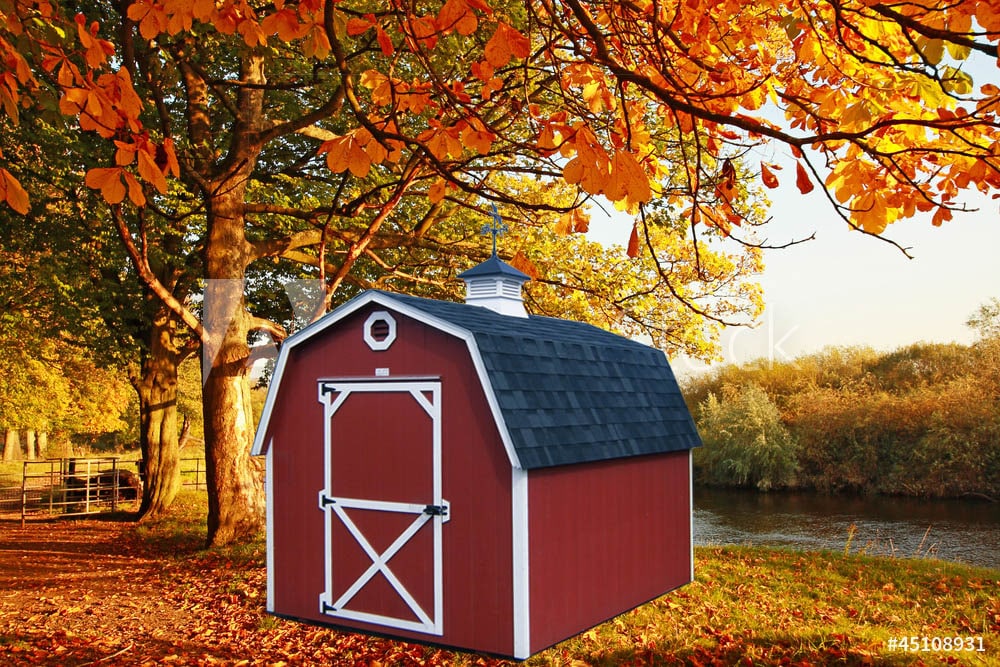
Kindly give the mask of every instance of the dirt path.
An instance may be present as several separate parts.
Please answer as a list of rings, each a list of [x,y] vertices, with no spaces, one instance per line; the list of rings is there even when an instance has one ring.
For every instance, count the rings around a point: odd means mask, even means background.
[[[14,521],[0,521],[0,666],[17,665],[249,665],[452,665],[458,657],[450,652],[270,618],[264,611],[265,573],[261,555],[221,555],[188,549],[165,549],[136,538],[134,523],[88,520],[29,523],[24,529]],[[474,664],[490,665],[509,664],[502,661],[475,659]]]
[[[0,655],[15,663],[78,665],[100,660],[109,665],[109,656],[120,656],[122,663],[134,664],[179,652],[190,652],[188,616],[163,595],[168,578],[183,571],[182,564],[168,564],[137,553],[127,536],[127,523],[87,520],[31,523],[24,528],[13,522],[0,523]]]

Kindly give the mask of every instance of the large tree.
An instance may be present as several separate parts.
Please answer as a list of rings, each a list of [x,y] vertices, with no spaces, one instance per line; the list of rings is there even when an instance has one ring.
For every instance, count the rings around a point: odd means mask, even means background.
[[[866,233],[881,234],[889,222],[927,210],[938,224],[952,216],[960,188],[996,188],[996,85],[975,83],[962,64],[974,54],[996,55],[996,18],[985,4],[971,2],[889,5],[860,2],[567,2],[487,3],[482,0],[417,3],[314,0],[287,2],[140,0],[88,7],[71,22],[67,7],[38,0],[4,6],[0,48],[6,56],[0,100],[12,120],[28,92],[56,91],[60,110],[109,142],[105,165],[89,169],[86,181],[113,206],[113,217],[139,274],[172,315],[191,330],[202,347],[210,495],[209,540],[225,543],[257,528],[261,512],[258,473],[250,461],[247,367],[253,334],[285,335],[274,319],[250,308],[245,295],[261,261],[305,262],[325,287],[325,305],[386,276],[432,290],[480,247],[461,235],[435,233],[458,210],[481,209],[488,201],[541,225],[549,213],[563,232],[586,228],[585,200],[599,195],[636,216],[627,256],[648,258],[660,290],[685,303],[700,319],[723,320],[735,303],[728,300],[720,313],[713,288],[701,302],[696,288],[716,271],[705,244],[728,233],[754,244],[745,228],[758,221],[741,198],[740,165],[765,144],[788,147],[787,157],[770,147],[755,174],[767,188],[777,184],[777,162],[788,161],[801,192],[821,184],[845,219]],[[185,268],[206,281],[201,311],[194,311],[157,270],[157,262]],[[528,195],[513,174],[574,185],[576,196],[543,201]],[[17,210],[27,210],[27,196],[7,171],[0,171],[3,197]],[[678,243],[691,262],[676,262]]]

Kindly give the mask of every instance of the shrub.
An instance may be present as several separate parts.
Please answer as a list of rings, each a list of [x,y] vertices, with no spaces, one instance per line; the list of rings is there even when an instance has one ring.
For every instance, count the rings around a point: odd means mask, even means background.
[[[698,423],[704,446],[694,453],[699,482],[707,484],[733,486],[752,486],[760,490],[794,486],[797,467],[796,458],[796,442],[782,423],[780,413],[762,388],[754,383],[737,388],[726,387],[721,402],[713,393],[700,405]]]

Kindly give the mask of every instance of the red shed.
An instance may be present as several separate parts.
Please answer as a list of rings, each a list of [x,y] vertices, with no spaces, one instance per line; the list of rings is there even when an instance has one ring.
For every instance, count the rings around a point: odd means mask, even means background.
[[[468,285],[464,305],[368,290],[289,339],[282,346],[255,441],[254,454],[267,456],[267,611],[280,616],[521,659],[693,580],[690,450],[701,442],[666,358],[655,349],[586,324],[525,314],[520,295],[525,275],[495,257],[461,276]]]

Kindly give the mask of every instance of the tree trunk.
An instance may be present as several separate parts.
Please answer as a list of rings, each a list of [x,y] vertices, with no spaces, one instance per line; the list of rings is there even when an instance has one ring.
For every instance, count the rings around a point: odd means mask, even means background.
[[[245,371],[227,370],[216,364],[204,387],[205,397],[206,476],[209,492],[208,545],[222,545],[253,538],[262,530],[264,520],[263,465],[250,456],[253,431],[249,380]],[[244,359],[230,364],[242,366]]]
[[[263,466],[249,456],[254,429],[250,399],[250,386],[247,363],[249,356],[248,338],[251,320],[243,298],[243,279],[227,276],[228,267],[241,266],[240,250],[246,243],[242,236],[242,222],[233,226],[226,216],[210,216],[211,235],[229,233],[232,237],[226,242],[210,243],[206,251],[207,265],[216,269],[209,275],[221,276],[207,281],[203,310],[203,319],[209,342],[203,345],[203,405],[208,503],[208,545],[223,545],[253,537],[262,529],[264,517]]]
[[[255,325],[244,300],[244,283],[248,266],[253,260],[253,250],[246,237],[245,202],[247,184],[258,159],[264,115],[264,57],[254,50],[243,55],[240,76],[248,85],[239,89],[236,106],[240,113],[233,126],[226,158],[215,166],[209,187],[204,190],[207,206],[207,235],[204,252],[206,285],[203,307],[203,408],[209,509],[208,518],[208,545],[214,546],[227,544],[257,535],[264,526],[263,464],[250,456],[254,425],[250,402],[248,337]],[[188,119],[192,136],[208,138],[211,129],[204,123],[209,109],[206,82],[192,72],[185,73],[190,102]]]
[[[48,455],[48,431],[42,431],[37,434],[37,454],[39,458],[46,458]]]
[[[219,546],[254,537],[264,526],[263,465],[250,457],[254,426],[250,398],[248,337],[253,323],[244,299],[244,277],[251,250],[244,233],[243,190],[241,186],[216,188],[223,193],[212,198],[208,218],[208,241],[205,252],[207,276],[203,306],[203,321],[207,339],[202,344],[203,407],[208,498],[208,545]]]
[[[161,516],[173,502],[181,486],[177,417],[177,396],[178,368],[181,358],[176,347],[176,324],[168,309],[160,305],[153,318],[148,352],[143,361],[140,378],[134,383],[139,397],[140,409],[140,442],[145,474],[142,500],[139,511],[140,518]]]
[[[36,435],[36,431],[32,429],[28,429],[26,432],[26,449],[25,447],[26,460],[32,461],[37,458]]]
[[[7,429],[4,443],[3,460],[6,461],[14,461],[20,459],[20,444],[18,431],[14,429]]]

